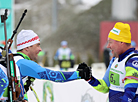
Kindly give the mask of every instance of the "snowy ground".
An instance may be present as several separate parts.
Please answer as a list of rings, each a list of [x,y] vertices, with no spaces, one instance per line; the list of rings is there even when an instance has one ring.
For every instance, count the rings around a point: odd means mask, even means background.
[[[106,102],[108,94],[104,94],[97,91],[93,88],[85,81],[81,79],[82,80],[78,80],[64,83],[57,83],[49,81],[41,80],[36,79],[34,83],[33,89],[34,88],[37,94],[40,101],[41,102]],[[105,65],[102,63],[96,63],[92,65],[94,66],[93,67],[92,72],[94,77],[95,76],[97,78],[101,78],[103,77],[106,70]],[[28,94],[29,100],[29,102],[37,102],[37,101],[32,91],[29,90]],[[74,71],[76,70],[78,65],[75,65],[74,68],[69,68],[68,72],[69,71]],[[58,66],[57,66],[53,68],[48,68],[57,71],[59,71],[60,70]],[[49,90],[48,88],[44,89],[44,86],[50,84],[51,89]],[[50,97],[53,97],[53,101],[51,101]],[[45,98],[44,95],[47,95]],[[52,89],[52,94],[51,92]],[[45,84],[46,83],[48,84]]]

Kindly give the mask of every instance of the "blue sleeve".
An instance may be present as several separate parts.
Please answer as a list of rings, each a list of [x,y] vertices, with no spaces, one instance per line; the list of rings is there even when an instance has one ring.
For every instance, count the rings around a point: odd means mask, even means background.
[[[138,76],[138,65],[137,67],[138,58],[136,57],[132,57],[134,58],[131,58],[127,61],[126,66],[126,77],[128,77],[128,80],[125,80],[125,83],[127,83],[125,86],[125,92],[122,99],[122,102],[128,102],[128,100],[134,102],[138,102],[138,94],[136,94],[136,93],[138,86],[138,81],[136,80],[135,79],[136,78],[138,78],[137,74]],[[130,78],[129,80],[129,76],[131,78],[132,76],[132,81]],[[134,79],[133,78],[134,76]]]
[[[130,101],[131,102],[132,102],[133,99],[133,102],[138,102],[138,97],[136,97],[135,96],[135,92],[137,91],[138,84],[136,83],[129,83],[131,84],[127,84],[125,87],[125,92],[122,99],[122,102],[128,102],[129,99]],[[134,100],[134,96],[135,98]]]
[[[18,63],[16,63],[20,70],[21,76],[23,77],[28,76],[40,79],[44,79],[53,81],[58,82],[64,82],[73,80],[78,79],[80,79],[79,74],[79,72],[77,71],[71,72],[67,72],[55,71],[45,68],[42,67],[35,62],[30,60],[22,59],[21,59],[16,62]]]
[[[94,77],[92,77],[92,81],[91,79],[88,83],[93,86],[98,86],[99,83],[100,85],[100,82]]]
[[[0,98],[2,96],[5,90],[9,83],[7,75],[5,74],[1,68],[0,69]]]
[[[109,78],[109,73],[111,66],[114,61],[115,57],[113,57],[110,62],[105,74],[103,78],[103,79],[109,88],[110,85]]]

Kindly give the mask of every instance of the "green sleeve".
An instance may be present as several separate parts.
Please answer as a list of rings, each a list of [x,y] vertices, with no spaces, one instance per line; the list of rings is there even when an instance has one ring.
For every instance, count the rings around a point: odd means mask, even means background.
[[[108,93],[109,92],[109,88],[103,79],[100,80],[100,79],[97,80],[101,83],[96,86],[93,86],[93,88],[100,92],[104,93]]]

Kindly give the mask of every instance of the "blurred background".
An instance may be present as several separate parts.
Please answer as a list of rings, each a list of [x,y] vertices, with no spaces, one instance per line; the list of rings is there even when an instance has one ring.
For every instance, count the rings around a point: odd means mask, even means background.
[[[60,47],[60,43],[62,40],[66,40],[75,57],[75,63],[77,64],[81,62],[85,62],[90,65],[96,62],[104,62],[104,57],[103,53],[105,48],[107,37],[109,32],[117,21],[126,22],[130,24],[131,28],[132,36],[132,40],[138,43],[137,39],[138,35],[138,29],[137,31],[138,24],[137,19],[138,21],[138,7],[137,9],[138,0],[83,0],[0,0],[0,14],[3,14],[4,9],[8,8],[9,12],[7,23],[7,27],[8,37],[10,38],[20,19],[25,9],[27,9],[27,13],[20,26],[17,31],[17,35],[22,29],[31,29],[39,35],[41,42],[42,52],[38,61],[38,62],[47,63],[46,66],[53,66],[57,63],[54,61],[54,57],[56,50]],[[0,31],[1,35],[0,39],[1,43],[4,39],[3,28],[1,23],[0,26],[1,26]],[[15,37],[13,46],[13,50],[15,48],[16,40],[15,42],[16,36]],[[42,56],[46,54],[47,59],[43,60]]]
[[[107,42],[108,33],[113,27],[116,22],[120,22],[129,23],[131,28],[132,38],[134,47],[137,47],[138,41],[138,0],[0,0],[0,15],[4,15],[5,9],[8,9],[8,18],[6,21],[8,39],[11,37],[19,22],[23,13],[27,8],[27,12],[21,24],[18,29],[11,48],[12,52],[16,52],[16,37],[19,32],[23,29],[30,29],[37,33],[40,38],[42,51],[39,53],[39,57],[37,62],[43,66],[53,70],[60,71],[59,67],[55,67],[58,63],[54,58],[57,49],[61,46],[60,43],[64,40],[68,42],[68,46],[71,50],[74,57],[74,64],[75,62],[74,68],[69,68],[68,71],[73,71],[77,69],[78,64],[82,62],[86,62],[90,66],[92,66],[92,74],[97,78],[101,78],[103,77],[110,60],[110,50],[106,48]],[[108,94],[103,94],[95,90],[83,80],[79,80],[61,84],[37,79],[34,83],[34,88],[41,102],[58,102],[108,102]],[[5,46],[4,29],[4,24],[0,22],[0,46]],[[30,90],[28,93],[29,102],[37,102],[36,98]]]

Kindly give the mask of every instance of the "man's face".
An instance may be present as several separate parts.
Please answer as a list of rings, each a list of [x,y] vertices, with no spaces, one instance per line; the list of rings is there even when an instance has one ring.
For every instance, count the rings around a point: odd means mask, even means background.
[[[113,57],[119,57],[120,54],[122,54],[122,46],[121,42],[113,40],[113,39],[108,38],[108,43],[107,48],[108,48],[112,51]]]
[[[38,43],[29,47],[28,48],[28,55],[31,60],[36,61],[38,57],[39,52],[42,51],[41,46],[40,48],[40,43]]]

